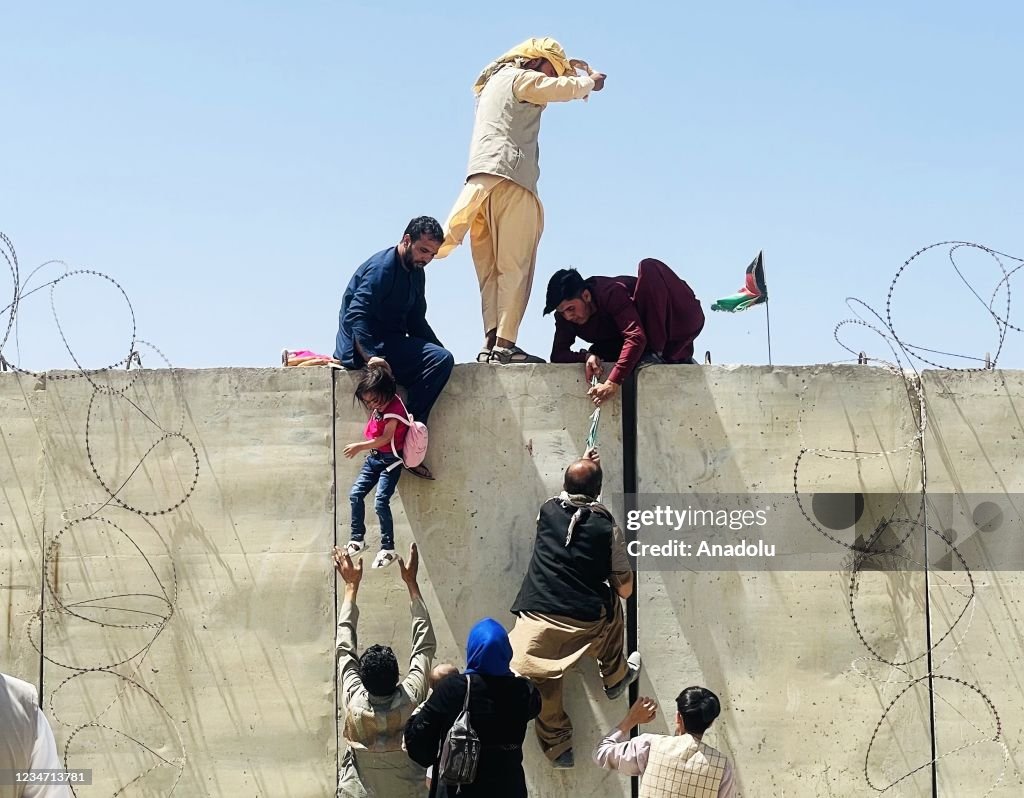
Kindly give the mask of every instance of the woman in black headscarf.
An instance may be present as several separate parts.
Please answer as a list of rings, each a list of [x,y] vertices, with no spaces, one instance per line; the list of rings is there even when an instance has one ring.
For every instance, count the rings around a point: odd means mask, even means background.
[[[468,798],[525,798],[527,792],[522,763],[522,746],[528,722],[540,712],[540,695],[530,681],[514,675],[509,668],[512,652],[507,633],[500,623],[489,618],[477,623],[470,632],[467,644],[467,667],[463,674],[452,674],[439,683],[422,709],[408,721],[405,732],[405,744],[410,757],[423,766],[436,765],[441,742],[462,710],[467,688],[467,674],[470,681],[469,715],[471,724],[481,741],[482,749],[475,781],[470,785],[463,785],[459,794]]]

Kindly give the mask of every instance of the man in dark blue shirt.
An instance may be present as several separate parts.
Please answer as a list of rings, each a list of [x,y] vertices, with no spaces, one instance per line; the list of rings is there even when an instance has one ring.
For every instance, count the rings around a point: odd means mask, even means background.
[[[346,289],[340,311],[335,356],[347,369],[359,369],[368,364],[383,362],[390,368],[397,382],[408,390],[407,408],[416,420],[426,422],[431,409],[450,376],[454,363],[453,355],[444,348],[426,320],[425,277],[423,269],[435,256],[444,239],[442,228],[434,218],[424,216],[412,219],[398,245],[373,255],[357,269]],[[429,469],[422,465],[407,470],[418,476],[433,479]]]

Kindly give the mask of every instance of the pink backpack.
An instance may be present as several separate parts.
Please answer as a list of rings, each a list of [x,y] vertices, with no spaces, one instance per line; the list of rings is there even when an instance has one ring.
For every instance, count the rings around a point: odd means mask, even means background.
[[[384,414],[382,419],[394,419],[406,425],[408,428],[401,453],[396,453],[403,465],[407,467],[414,467],[419,465],[424,461],[428,445],[428,431],[426,425],[422,422],[416,421],[406,408],[406,417],[392,413]]]

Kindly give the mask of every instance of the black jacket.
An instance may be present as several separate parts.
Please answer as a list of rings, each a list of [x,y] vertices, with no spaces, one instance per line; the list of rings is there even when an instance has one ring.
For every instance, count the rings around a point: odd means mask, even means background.
[[[614,523],[601,507],[580,507],[560,498],[553,498],[543,504],[538,517],[537,532],[532,557],[520,591],[511,609],[512,613],[529,612],[563,616],[582,621],[597,621],[605,614],[611,614],[612,590],[607,581],[611,573],[612,550]],[[570,522],[579,510],[579,519],[569,536]]]
[[[475,783],[461,787],[460,798],[525,798],[527,792],[522,763],[522,746],[528,722],[540,712],[540,694],[530,681],[522,677],[472,674],[469,707],[470,723],[481,740],[482,750]],[[405,745],[410,757],[422,766],[436,765],[441,742],[462,710],[466,688],[466,675],[452,674],[441,681],[421,709],[408,721],[405,731]]]

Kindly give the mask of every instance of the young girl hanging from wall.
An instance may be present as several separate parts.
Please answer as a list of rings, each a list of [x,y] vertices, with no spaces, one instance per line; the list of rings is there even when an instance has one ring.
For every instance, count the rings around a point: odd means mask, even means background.
[[[365,550],[364,499],[376,484],[377,488],[374,508],[380,521],[381,549],[372,563],[373,568],[386,568],[397,559],[394,549],[393,521],[390,504],[402,471],[401,453],[407,432],[407,425],[390,416],[408,417],[408,413],[396,391],[396,382],[389,369],[382,366],[369,366],[361,375],[355,389],[355,396],[371,414],[364,431],[365,441],[350,443],[343,448],[344,457],[351,458],[360,452],[368,451],[361,470],[349,493],[351,508],[351,539],[344,549],[351,557]]]

